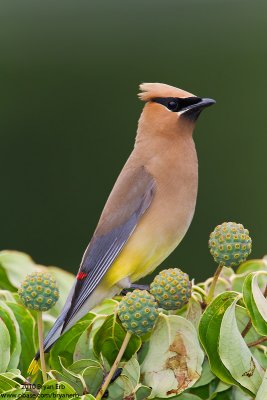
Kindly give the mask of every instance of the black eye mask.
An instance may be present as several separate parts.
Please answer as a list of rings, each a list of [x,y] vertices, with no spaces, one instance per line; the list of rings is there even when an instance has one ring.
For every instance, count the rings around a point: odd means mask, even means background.
[[[185,110],[189,107],[196,104],[200,103],[202,100],[201,98],[197,97],[180,98],[174,97],[157,97],[150,100],[154,102],[161,104],[171,111],[174,112],[179,112]]]

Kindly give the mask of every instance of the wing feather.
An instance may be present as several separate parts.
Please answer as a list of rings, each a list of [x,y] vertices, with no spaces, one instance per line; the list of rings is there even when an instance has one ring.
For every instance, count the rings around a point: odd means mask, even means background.
[[[69,309],[64,319],[64,323],[62,329],[63,332],[68,324],[81,308],[88,298],[98,285],[129,239],[134,231],[140,219],[152,202],[156,187],[154,179],[143,166],[134,171],[129,170],[119,177],[109,198],[105,207],[94,235],[86,250],[82,260],[79,272],[84,274],[84,279],[77,280]]]

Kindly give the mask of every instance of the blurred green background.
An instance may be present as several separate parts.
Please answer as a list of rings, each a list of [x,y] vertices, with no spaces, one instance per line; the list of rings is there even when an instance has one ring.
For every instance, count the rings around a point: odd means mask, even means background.
[[[194,132],[199,159],[199,193],[195,217],[183,242],[162,266],[179,266],[201,281],[216,269],[207,248],[208,234],[218,223],[229,220],[241,222],[249,229],[254,241],[252,257],[260,257],[267,253],[266,174],[267,131],[266,126],[267,16],[267,2],[255,0],[163,0],[130,1],[120,0],[74,0],[54,1],[26,0],[22,1],[2,0],[0,4],[0,108],[1,170],[0,249],[15,249],[27,252],[39,263],[58,265],[76,272],[84,250],[93,232],[106,199],[118,174],[133,146],[137,122],[143,105],[136,97],[139,83],[159,81],[183,88],[198,95],[215,98],[218,104],[203,113]]]

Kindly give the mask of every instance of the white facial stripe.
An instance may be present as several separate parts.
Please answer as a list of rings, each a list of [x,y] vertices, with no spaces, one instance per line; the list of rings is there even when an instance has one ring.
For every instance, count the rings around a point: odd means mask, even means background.
[[[176,114],[180,115],[179,116],[183,114],[189,110],[191,108],[188,108],[184,109]]]

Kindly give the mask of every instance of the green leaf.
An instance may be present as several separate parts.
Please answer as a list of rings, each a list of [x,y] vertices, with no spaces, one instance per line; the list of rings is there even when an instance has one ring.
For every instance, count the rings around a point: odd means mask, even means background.
[[[26,392],[24,388],[16,389],[15,387],[14,389],[10,389],[10,390],[5,392],[6,396],[7,394],[9,398],[11,397],[13,399],[18,399],[23,397],[25,398],[26,393],[30,394],[31,395],[33,394],[28,392]]]
[[[232,400],[231,395],[229,398],[227,394],[231,391],[232,387],[231,385],[226,384],[218,379],[218,377],[208,384],[208,385],[195,388],[196,387],[194,387],[190,389],[190,393],[197,395],[203,399],[214,400],[212,399]]]
[[[261,275],[267,275],[267,272],[259,271],[254,273],[250,273],[246,278],[244,282],[243,289],[243,295],[244,301],[249,312],[253,326],[259,334],[264,336],[267,335],[267,300],[263,295],[259,287],[258,282],[258,277]]]
[[[242,332],[250,319],[247,309],[238,305],[236,307],[236,318],[238,326],[239,331]],[[262,347],[251,347],[250,350],[261,366],[265,369],[267,368],[267,359],[266,355],[264,351],[265,347],[261,346]],[[255,341],[259,339],[261,337],[256,331],[254,327],[252,326],[247,333],[244,339],[246,343],[250,343]]]
[[[9,369],[16,368],[18,365],[21,352],[21,342],[19,326],[14,314],[10,307],[9,307],[2,301],[0,301],[0,317],[4,322],[9,332],[10,338],[10,360],[9,364],[7,368]]]
[[[222,392],[227,391],[230,387],[231,389],[231,386],[221,381],[220,380],[216,388],[216,394]],[[214,398],[216,397],[215,395]]]
[[[13,312],[18,323],[20,331],[21,342],[23,345],[21,349],[21,355],[18,367],[21,371],[22,375],[26,375],[28,367],[34,356],[36,351],[35,340],[34,341],[35,333],[35,321],[33,317],[29,311],[21,305],[11,302],[7,302],[6,304]]]
[[[181,395],[175,398],[178,400],[201,400],[200,397],[197,396],[193,394],[187,393]],[[174,400],[176,399],[172,397],[171,399]]]
[[[260,400],[267,399],[267,369],[266,371],[262,381],[261,386],[260,386],[256,396],[255,400]]]
[[[209,363],[206,357],[202,366],[202,372],[199,380],[194,384],[194,388],[207,385],[209,383],[214,379],[216,378],[214,374],[211,372]]]
[[[57,380],[58,382],[63,381],[69,384],[79,395],[83,394],[86,388],[85,382],[84,381],[82,377],[79,373],[76,373],[68,369],[64,366],[60,357],[59,356],[59,360],[61,365],[61,370],[60,372],[56,370],[50,370],[49,373],[50,377]]]
[[[217,400],[233,400],[232,393],[232,388],[222,393],[217,393],[215,398],[214,396],[214,399]]]
[[[43,326],[44,333],[44,337],[46,337],[47,334],[54,324],[57,318],[47,312],[43,312],[42,316]]]
[[[244,274],[240,275],[234,275],[232,279],[232,290],[236,292],[242,293],[243,285],[245,279],[247,275],[248,274]]]
[[[153,332],[150,338],[148,352],[141,366],[142,383],[152,388],[152,392],[151,396],[165,397],[176,394],[179,394],[188,388],[194,385],[201,375],[202,367],[204,356],[197,338],[197,333],[192,323],[180,316],[160,314]]]
[[[95,353],[93,349],[93,340],[94,336],[99,329],[103,324],[106,318],[106,316],[102,315],[96,315],[92,322],[84,331],[79,338],[76,344],[73,354],[73,361],[76,361],[82,359],[96,359],[96,357]]]
[[[221,325],[223,317],[225,312],[232,303],[238,298],[239,298],[240,294],[235,292],[225,292],[216,297],[213,301],[207,308],[203,314],[199,326],[199,337],[202,344],[207,354],[212,372],[224,382],[228,384],[238,384],[238,382],[232,377],[230,373],[224,365],[221,360],[218,351],[218,345]]]
[[[73,363],[73,364],[69,366],[69,370],[74,372],[75,373],[82,373],[86,368],[91,367],[95,367],[99,368],[103,370],[102,365],[98,361],[90,359],[82,359]]]
[[[2,251],[0,254],[0,266],[2,271],[1,275],[3,275],[3,270],[6,275],[8,279],[9,285],[6,286],[7,283],[5,279],[2,287],[2,280],[1,283],[1,288],[5,289],[14,290],[20,286],[21,282],[25,279],[26,275],[31,273],[35,268],[35,264],[31,258],[26,254],[21,252],[13,251]]]
[[[256,347],[251,347],[250,349],[253,355],[257,360],[261,366],[262,368],[267,369],[267,356],[266,352],[267,350],[266,346],[257,346],[259,347],[254,346]]]
[[[212,381],[210,384],[203,386],[202,386],[195,388],[194,387],[190,388],[190,394],[193,394],[200,397],[202,399],[206,399],[210,397],[212,398],[212,395],[211,395],[216,389],[216,385],[214,382],[216,381]]]
[[[25,389],[18,383],[13,380],[6,377],[1,374],[0,377],[0,394],[4,394],[8,393],[11,395],[9,396],[5,397],[7,398],[9,397],[13,399],[14,398],[18,398],[19,396],[25,392]],[[11,394],[11,392],[12,393],[12,397]],[[18,395],[18,396],[14,396],[16,395]],[[5,396],[0,396],[3,397]]]
[[[100,388],[104,378],[104,373],[102,365],[98,361],[87,359],[79,360],[74,363],[69,367],[69,371],[73,372],[80,375],[83,379],[86,385],[86,388],[89,393],[95,395],[97,394]]]
[[[7,368],[10,361],[10,341],[11,343],[9,332],[3,320],[0,317],[0,350],[1,348],[0,355],[0,373],[5,372]]]
[[[256,394],[262,380],[263,371],[258,362],[253,356],[246,344],[238,328],[235,313],[236,304],[239,298],[236,298],[235,300],[228,308],[225,312],[223,317],[220,330],[219,347],[219,354],[223,363],[230,373],[233,378],[243,386],[241,387],[248,389],[251,393]]]
[[[98,392],[102,384],[104,376],[102,368],[95,366],[90,366],[83,370],[82,375],[83,378],[85,382],[87,390],[90,394],[96,395]]]
[[[11,292],[7,290],[0,290],[0,300],[3,301],[18,302],[18,296],[17,292]]]
[[[184,317],[192,323],[197,330],[198,328],[199,322],[201,318],[202,314],[202,309],[200,303],[193,297],[192,296],[188,303],[186,312]]]
[[[202,400],[202,398],[194,394],[188,393],[184,393],[182,394],[177,396],[171,397],[169,398],[172,400]],[[162,400],[162,398],[153,398],[153,400]]]
[[[243,285],[247,275],[252,272],[261,271],[267,271],[267,260],[265,259],[257,259],[255,260],[249,260],[241,264],[236,273],[231,279],[232,283],[232,290],[237,291],[242,293],[242,291]],[[262,276],[259,280],[259,284],[261,288],[262,290],[263,288],[267,282],[267,278],[266,276]]]
[[[119,302],[113,299],[106,299],[103,301],[98,305],[92,309],[92,313],[93,312],[98,315],[110,315],[114,313],[119,303]]]
[[[59,338],[54,345],[51,350],[49,359],[50,367],[55,370],[61,371],[61,365],[59,360],[59,356],[65,359],[65,366],[70,366],[73,362],[73,352],[75,348],[76,344],[78,340],[82,334],[88,327],[92,322],[96,314],[90,313],[85,316],[89,319],[83,320],[78,322],[65,333],[61,336]]]
[[[87,395],[80,396],[79,399],[82,400],[95,400],[95,397],[94,396],[90,394],[85,394]]]
[[[116,315],[111,315],[106,318],[104,323],[101,327],[96,333],[93,340],[93,345],[95,353],[98,355],[102,354],[106,358],[111,366],[115,360],[120,349],[124,339],[126,335],[125,331],[116,317]],[[139,349],[141,345],[141,339],[134,335],[132,335],[123,356],[123,360],[129,360]]]
[[[221,274],[220,272],[220,277],[225,279],[229,281],[231,280],[231,278],[234,274],[234,270],[232,268],[228,267],[225,267],[225,265],[222,269]]]
[[[140,379],[140,366],[137,360],[136,356],[133,356],[128,362],[124,363],[122,373],[127,376],[130,380],[134,388],[135,387],[136,387]]]
[[[61,398],[65,397],[69,399],[70,398],[77,398],[77,394],[73,388],[66,382],[62,381],[58,382],[57,380],[53,379],[48,381],[43,385],[43,386],[40,392],[39,397],[42,398],[59,398],[60,396],[58,395],[69,395],[67,396],[61,396]],[[56,396],[51,396],[51,395],[55,395]]]
[[[6,290],[12,291],[16,291],[17,290],[10,282],[8,276],[4,267],[2,265],[0,260],[0,288]]]
[[[236,318],[239,330],[240,331],[242,332],[247,325],[248,321],[249,323],[250,317],[247,308],[244,307],[237,304],[235,310]],[[252,326],[246,334],[245,338],[244,338],[247,343],[254,341],[260,338],[261,337],[256,331],[253,326]]]
[[[52,266],[54,267],[47,267],[48,272],[55,276],[59,289],[59,295],[60,295],[58,300],[54,307],[50,310],[50,313],[55,316],[58,316],[63,307],[65,303],[70,290],[75,280],[75,276],[71,273],[60,268],[56,267]]]
[[[124,400],[125,397],[132,398],[129,396],[133,393],[134,389],[132,384],[130,380],[126,375],[122,374],[108,387],[108,396],[107,400]]]
[[[120,364],[123,368],[120,376],[109,386],[108,391],[109,395],[108,396],[108,400],[131,399],[136,399],[136,392],[138,392],[139,399],[142,399],[145,394],[151,393],[151,389],[141,385],[138,383],[140,378],[140,367],[138,361],[134,355],[130,360],[125,363]]]
[[[1,376],[7,377],[8,378],[12,380],[12,379],[14,380],[18,378],[19,379],[24,380],[24,379],[21,374],[21,371],[17,369],[12,369],[6,372],[1,374]]]
[[[60,372],[56,370],[50,370],[49,372],[49,376],[51,379],[55,379],[58,383],[59,382],[63,381],[69,384],[75,391],[78,395],[82,395],[84,393],[85,387],[82,380],[78,377],[73,376],[70,374]]]
[[[145,400],[150,396],[152,389],[146,386],[139,384],[141,385],[138,385],[135,392],[136,400]]]
[[[255,400],[255,399],[254,395],[253,398],[249,395],[245,393],[240,389],[237,387],[233,387],[232,390],[232,396],[234,396],[230,399],[235,400]],[[266,400],[263,398],[259,399],[262,400]],[[224,400],[223,398],[222,400]]]
[[[246,273],[247,274],[251,272],[262,271],[267,271],[267,261],[264,257],[263,259],[255,259],[249,260],[241,264],[238,268],[236,272],[238,274],[242,274]]]
[[[216,297],[223,292],[231,290],[231,282],[221,277],[221,274],[216,283],[216,284],[214,292],[214,297]],[[212,278],[207,279],[205,283],[206,291],[208,292],[209,289],[213,280],[213,276]]]

